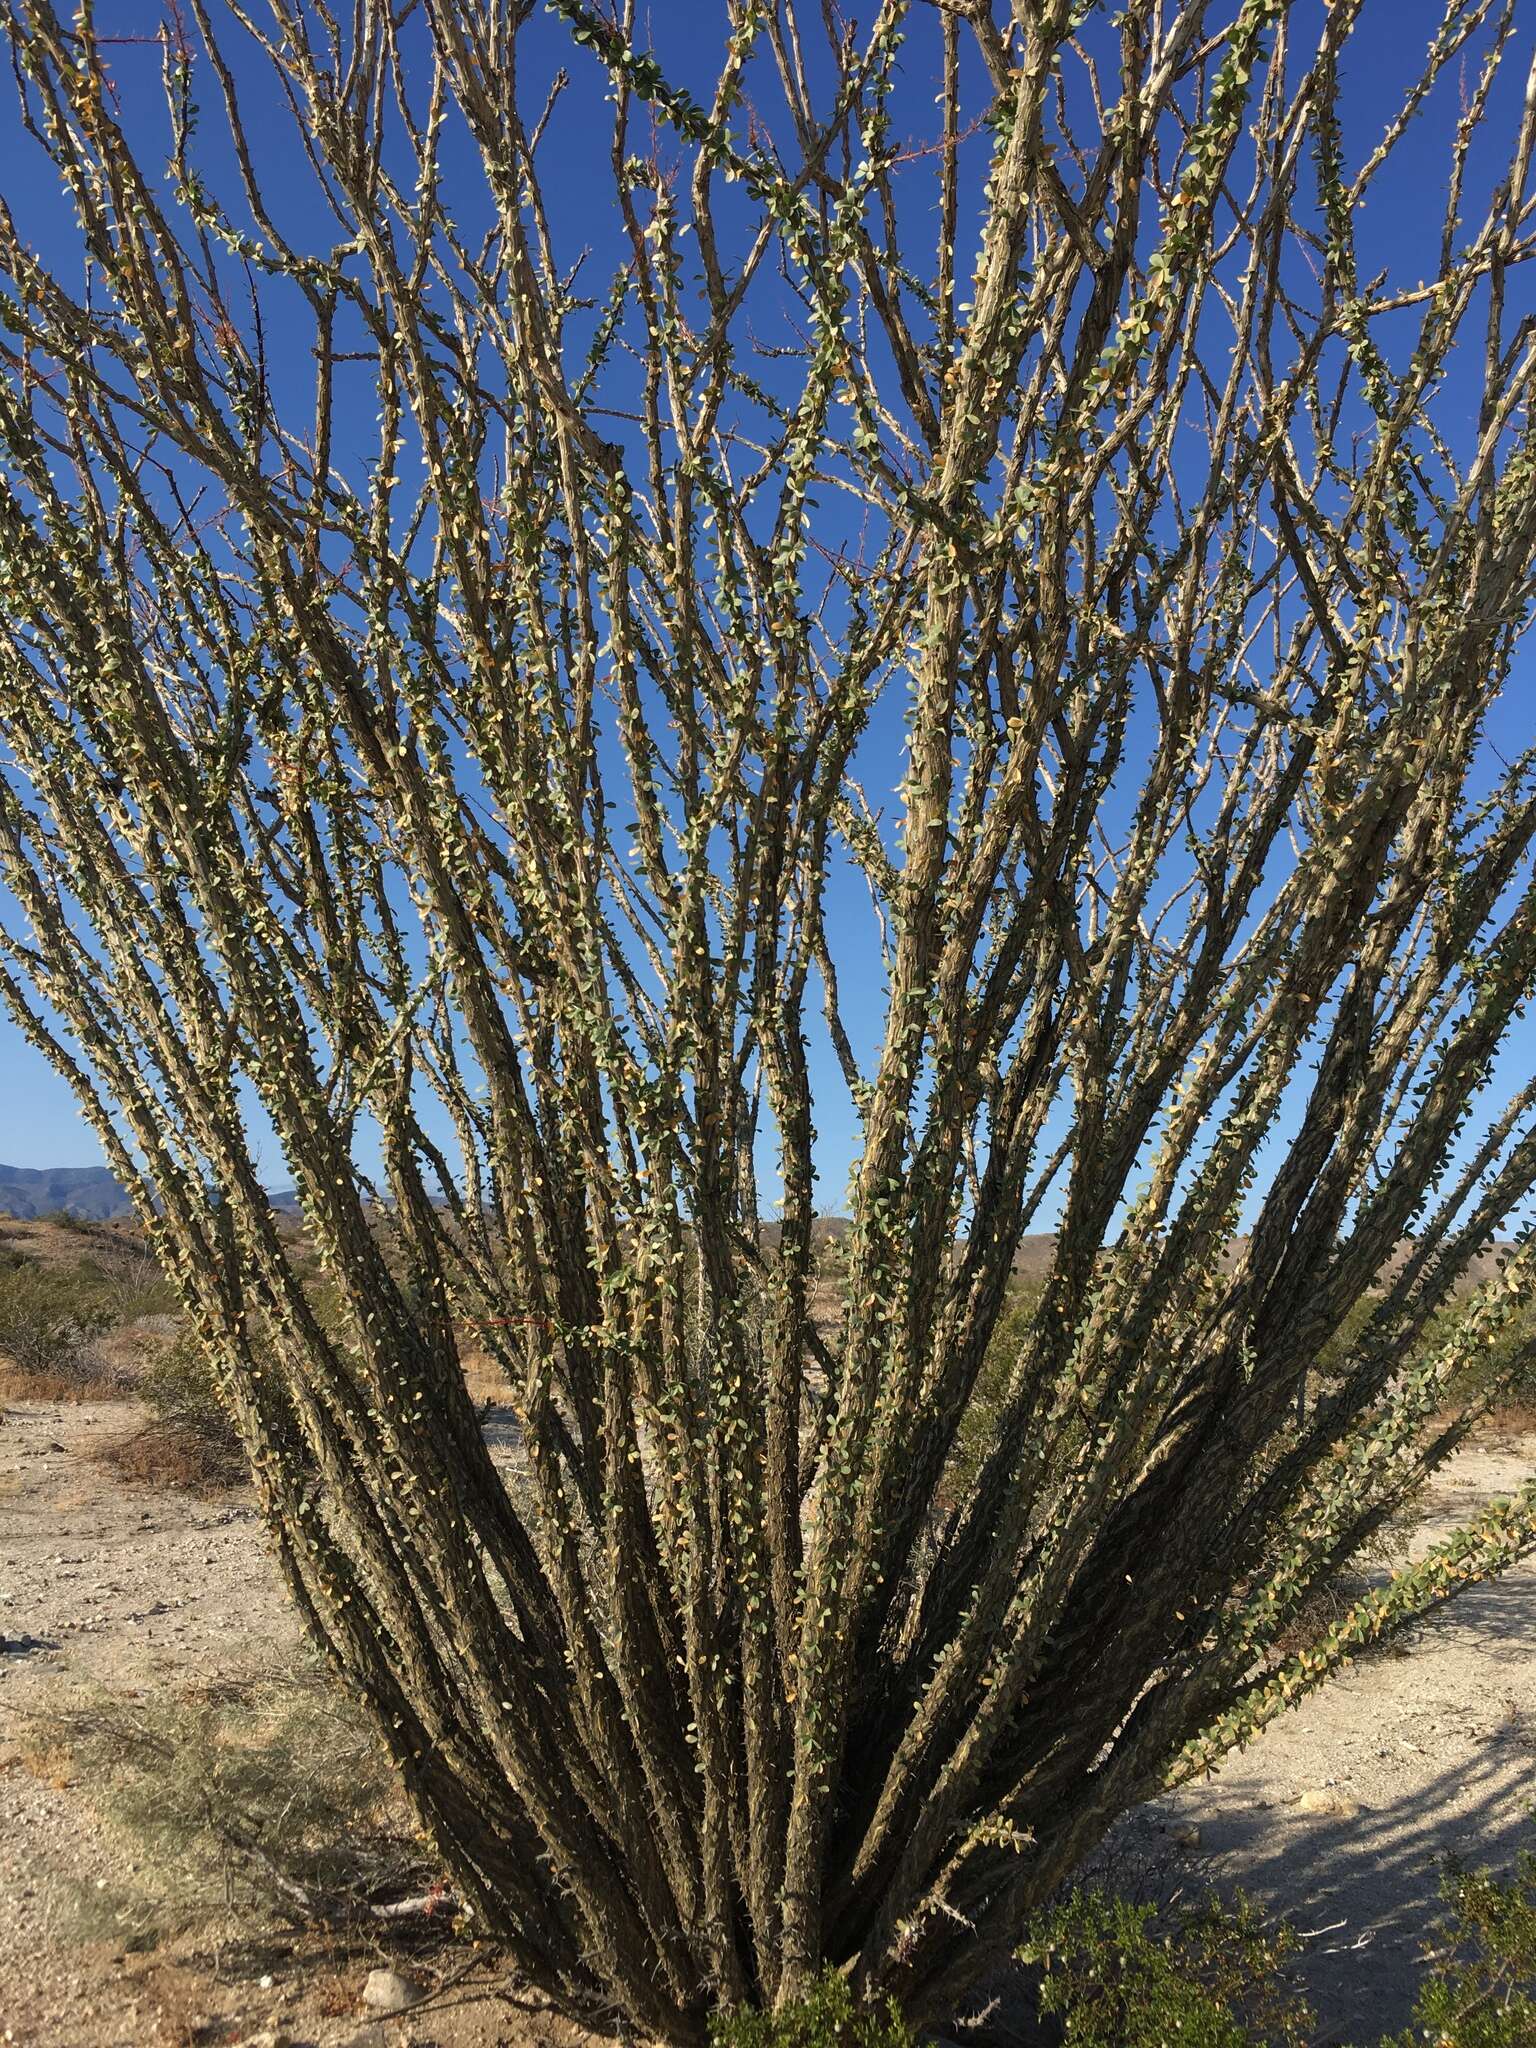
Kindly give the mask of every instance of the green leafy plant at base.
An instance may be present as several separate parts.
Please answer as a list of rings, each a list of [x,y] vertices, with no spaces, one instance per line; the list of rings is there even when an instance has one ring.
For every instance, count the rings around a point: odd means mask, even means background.
[[[742,2008],[714,2016],[709,2031],[712,2048],[913,2048],[915,2037],[893,2001],[858,2007],[846,1978],[834,1970],[824,1972],[806,1996],[773,2011]]]
[[[1041,1919],[1017,1955],[1042,1972],[1039,2000],[1042,2012],[1062,2018],[1070,2048],[1163,2048],[1176,2040],[1182,2048],[1302,2047],[1310,2039],[1314,2016],[1283,1979],[1284,1968],[1300,1947],[1290,1928],[1266,1926],[1252,1903],[1240,1896],[1229,1908],[1214,1898],[1168,1922],[1151,1903],[1135,1903],[1079,1888]]]
[[[1252,1902],[1240,1897],[1228,1907],[1213,1897],[1199,1908],[1170,1919],[1151,1904],[1129,1902],[1092,1889],[1079,1889],[1039,1919],[1017,1956],[1040,1971],[1039,2009],[1061,2020],[1069,2048],[1287,2048],[1313,2040],[1316,2018],[1284,1978],[1287,1964],[1299,1953],[1299,1940],[1287,1925],[1266,1926]],[[1442,1890],[1449,1909],[1447,1924],[1428,1951],[1430,1965],[1407,2029],[1381,2040],[1379,2048],[1526,2048],[1536,2041],[1536,1852],[1525,1851],[1508,1879],[1448,1861]]]
[[[1213,1896],[1194,1908],[1174,1913],[1092,1888],[1078,1888],[1037,1919],[1016,1957],[1039,1973],[1038,2006],[1041,2016],[1060,2022],[1068,2048],[1299,2048],[1315,2040],[1316,2017],[1287,1979],[1287,1967],[1300,1952],[1299,1938],[1286,1923],[1267,1924],[1256,1905],[1240,1895],[1228,1904]],[[1526,1851],[1507,1880],[1449,1861],[1442,1888],[1450,1914],[1440,1937],[1428,1950],[1430,1966],[1407,2029],[1381,2040],[1377,2048],[1526,2048],[1536,2042],[1536,1852]],[[771,2012],[742,2009],[717,2016],[710,2028],[712,2048],[910,2048],[916,2037],[895,2006],[858,2006],[844,1976],[827,1971],[806,1998]]]

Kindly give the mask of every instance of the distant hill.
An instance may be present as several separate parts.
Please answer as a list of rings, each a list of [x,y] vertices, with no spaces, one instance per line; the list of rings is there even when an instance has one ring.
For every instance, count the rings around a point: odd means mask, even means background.
[[[107,1221],[130,1217],[134,1212],[128,1194],[107,1167],[61,1168],[24,1168],[0,1164],[0,1212],[28,1220],[61,1211],[88,1221]],[[297,1212],[298,1202],[295,1192],[291,1189],[270,1193],[273,1206],[285,1212]]]
[[[132,1214],[132,1206],[125,1190],[106,1167],[60,1168],[25,1168],[0,1164],[0,1209],[19,1218],[30,1219],[60,1211],[88,1220],[108,1220]]]
[[[19,1168],[0,1164],[0,1213],[31,1220],[60,1210],[89,1221],[109,1221],[133,1215],[132,1205],[126,1192],[107,1168]],[[1017,1278],[1038,1284],[1048,1276],[1054,1256],[1055,1236],[1048,1233],[1024,1236],[1012,1267]],[[1511,1247],[1496,1244],[1473,1256],[1461,1287],[1476,1287],[1496,1275]],[[852,1229],[851,1220],[841,1214],[816,1217],[811,1230],[818,1245],[840,1242]],[[300,1207],[295,1189],[268,1192],[274,1208],[287,1215],[298,1215]],[[781,1226],[775,1221],[762,1224],[759,1239],[767,1249],[777,1246]],[[1387,1280],[1408,1250],[1409,1240],[1404,1240],[1379,1278]],[[1238,1237],[1226,1253],[1228,1263],[1247,1239]]]

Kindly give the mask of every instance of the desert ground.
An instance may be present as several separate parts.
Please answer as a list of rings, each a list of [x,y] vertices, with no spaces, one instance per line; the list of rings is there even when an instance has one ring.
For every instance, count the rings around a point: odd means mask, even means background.
[[[513,1985],[460,1947],[404,1963],[428,1998],[395,2018],[372,2019],[360,1999],[370,1969],[400,1957],[249,1929],[143,1947],[92,1925],[80,1901],[134,1884],[133,1847],[98,1819],[90,1785],[50,1760],[46,1716],[92,1687],[147,1699],[293,1667],[302,1651],[254,1506],[242,1491],[203,1497],[125,1478],[99,1451],[138,1426],[134,1402],[9,1401],[0,1432],[0,2041],[35,2048],[192,2048],[193,2043],[378,2044],[378,2048],[541,2048],[577,2040],[558,2019],[528,2008]],[[1243,1886],[1304,1933],[1301,1977],[1319,2014],[1321,2044],[1373,2041],[1408,2018],[1418,1948],[1436,1918],[1437,1859],[1448,1852],[1499,1867],[1536,1834],[1536,1562],[1473,1590],[1416,1632],[1408,1653],[1378,1652],[1274,1725],[1216,1776],[1133,1816],[1110,1851],[1189,1890]],[[1435,1485],[1413,1543],[1429,1543],[1487,1497],[1510,1490],[1536,1463],[1536,1434],[1490,1433],[1463,1450]]]

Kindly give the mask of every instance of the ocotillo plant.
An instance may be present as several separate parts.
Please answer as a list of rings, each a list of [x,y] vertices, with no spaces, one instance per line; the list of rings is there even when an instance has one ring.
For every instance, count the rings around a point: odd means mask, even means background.
[[[69,1078],[222,1373],[293,1599],[380,1726],[475,1925],[570,2012],[692,2043],[717,2003],[790,2000],[830,1964],[919,2018],[944,2012],[1129,1806],[1216,1760],[1365,1641],[1531,1546],[1536,1491],[1492,1511],[1289,1662],[1272,1652],[1316,1587],[1461,1438],[1460,1369],[1530,1288],[1520,1209],[1536,1175],[1536,1085],[1511,1033],[1536,974],[1536,765],[1509,701],[1536,562],[1531,27],[1514,0],[872,1],[859,25],[802,0],[661,9],[656,41],[634,1],[185,2],[165,21],[10,0],[17,106],[0,243],[3,987],[14,1016]],[[522,1428],[517,1460],[491,1458],[461,1371],[469,1329],[502,1367]],[[257,1143],[279,1146],[330,1283],[322,1315],[267,1201]],[[1411,1372],[1401,1366],[1475,1251],[1516,1229],[1504,1274]],[[814,1220],[840,1132],[851,1161],[839,1282],[821,1275]],[[1009,1279],[1022,1234],[1052,1228],[1049,1271],[1022,1309]],[[985,1364],[992,1434],[951,1459]]]

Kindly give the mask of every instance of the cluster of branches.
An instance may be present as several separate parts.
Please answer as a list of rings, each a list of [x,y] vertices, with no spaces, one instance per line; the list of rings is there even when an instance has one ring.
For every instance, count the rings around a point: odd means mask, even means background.
[[[1246,1737],[1364,1639],[1536,1541],[1536,1493],[1494,1511],[1287,1667],[1264,1655],[1325,1577],[1461,1437],[1446,1391],[1531,1284],[1524,1245],[1447,1344],[1407,1378],[1397,1362],[1536,1181],[1536,1080],[1470,1133],[1467,1118],[1536,976],[1536,758],[1494,759],[1485,733],[1530,613],[1536,557],[1535,326],[1516,289],[1536,243],[1536,92],[1517,75],[1516,0],[1450,0],[1384,132],[1350,126],[1339,80],[1394,20],[1364,0],[881,3],[862,33],[786,0],[727,0],[707,104],[673,83],[621,7],[515,0],[189,5],[162,33],[170,183],[86,6],[10,0],[20,115],[74,213],[40,253],[0,207],[0,870],[17,906],[0,943],[0,988],[30,1037],[68,1076],[226,1377],[293,1597],[385,1731],[408,1788],[479,1921],[568,2009],[696,2040],[712,2002],[790,1998],[829,1960],[938,2013],[1128,1806]],[[1023,1233],[1057,1201],[1055,1251],[974,1484],[945,1481]],[[816,1037],[859,1125],[844,1291],[816,1296]],[[612,283],[588,293],[560,179],[591,140],[599,89],[610,107]],[[255,1102],[275,1132],[345,1314],[319,1317],[264,1193],[244,1117]],[[459,1342],[472,1322],[517,1392],[523,1467],[494,1464],[463,1385]],[[1362,207],[1393,190],[1416,205],[1425,275],[1371,277],[1356,248]],[[1297,1388],[1406,1236],[1412,1237],[1327,1394],[1298,1417]],[[863,787],[896,721],[907,756],[892,818]],[[1464,98],[1434,184],[1418,137],[1458,78]],[[899,132],[911,80],[938,83],[937,139]],[[886,984],[876,1033],[843,1005],[838,971]],[[215,171],[199,170],[196,92],[221,130]],[[378,441],[359,483],[352,460],[365,396]],[[782,1177],[771,1235],[756,1181],[765,1155]],[[868,932],[828,908],[867,888]]]

